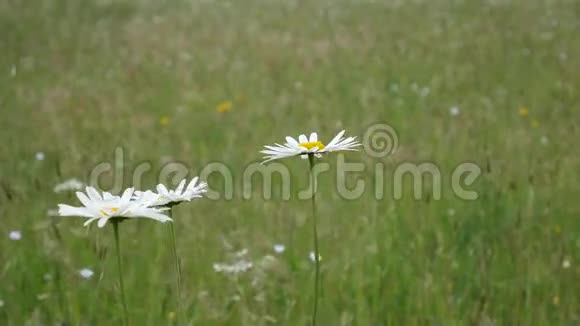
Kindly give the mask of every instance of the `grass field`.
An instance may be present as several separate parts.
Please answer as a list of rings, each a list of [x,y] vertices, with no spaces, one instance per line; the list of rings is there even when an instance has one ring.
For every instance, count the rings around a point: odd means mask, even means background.
[[[4,0],[0,2],[0,313],[1,325],[105,325],[122,323],[112,228],[82,227],[82,219],[47,216],[58,203],[78,204],[73,192],[54,193],[53,186],[73,177],[88,183],[90,172],[101,162],[115,162],[115,148],[123,148],[122,173],[103,175],[101,188],[109,189],[120,175],[123,187],[133,186],[132,172],[143,161],[151,164],[139,187],[145,189],[156,185],[161,169],[168,162],[182,162],[197,176],[208,163],[221,162],[231,169],[234,179],[233,199],[201,199],[173,210],[184,281],[182,319],[176,318],[175,275],[167,225],[145,220],[125,222],[121,229],[125,280],[131,323],[140,325],[305,325],[310,321],[314,264],[307,258],[312,248],[310,204],[296,195],[308,185],[308,163],[297,159],[282,161],[292,173],[291,200],[283,200],[275,178],[273,198],[263,199],[258,181],[251,199],[242,198],[243,168],[261,160],[261,146],[283,141],[285,136],[317,131],[327,140],[342,129],[361,138],[370,125],[384,122],[397,130],[399,145],[396,152],[385,158],[372,158],[363,151],[345,154],[346,161],[365,163],[366,170],[348,175],[349,187],[358,179],[368,182],[364,195],[352,201],[338,197],[335,183],[336,155],[325,156],[332,169],[319,177],[318,223],[322,261],[322,289],[319,325],[577,325],[580,321],[580,156],[576,145],[580,135],[580,2],[572,0],[406,1],[141,1]],[[411,180],[406,179],[403,198],[392,198],[393,171],[402,163],[433,162],[443,174],[442,199],[413,199]],[[479,194],[478,200],[462,201],[450,190],[449,175],[462,162],[476,162],[484,172],[470,188]],[[214,263],[232,263],[243,258],[254,267],[234,275],[214,271]],[[372,191],[376,182],[375,164],[383,163],[385,197],[378,201]],[[212,189],[223,192],[227,185],[214,173],[207,180]],[[85,267],[95,272],[89,279],[78,274]],[[285,244],[284,253],[274,252],[273,244]]]

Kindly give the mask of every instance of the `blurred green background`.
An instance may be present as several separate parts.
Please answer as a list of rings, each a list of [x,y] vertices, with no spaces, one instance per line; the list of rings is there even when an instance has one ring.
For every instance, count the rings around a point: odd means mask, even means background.
[[[295,195],[308,184],[306,161],[284,161],[292,172],[292,200],[263,200],[258,186],[251,201],[240,198],[243,167],[260,160],[262,145],[283,141],[284,136],[317,131],[326,142],[342,129],[360,138],[370,124],[387,123],[398,131],[398,152],[379,160],[362,152],[346,154],[347,161],[365,163],[367,170],[348,176],[349,186],[359,179],[368,181],[363,197],[349,202],[337,196],[332,172],[320,176],[319,220],[323,284],[320,325],[570,325],[580,323],[580,239],[579,172],[580,2],[573,0],[391,1],[138,1],[4,0],[0,2],[0,298],[0,325],[98,325],[122,323],[111,229],[83,228],[81,219],[48,217],[58,203],[78,204],[73,192],[54,193],[53,186],[73,177],[87,183],[90,171],[100,162],[114,162],[116,147],[124,148],[123,187],[132,186],[132,171],[142,161],[153,164],[141,187],[155,186],[159,170],[168,162],[183,162],[195,176],[210,162],[222,162],[231,168],[236,186],[233,200],[199,200],[175,209],[179,253],[183,261],[185,318],[181,325],[305,325],[310,319],[314,265],[307,259],[311,249],[310,204]],[[126,291],[133,325],[175,324],[174,275],[167,225],[141,220],[122,224]],[[484,173],[471,188],[480,193],[477,201],[460,201],[445,184],[442,200],[414,200],[410,181],[403,199],[392,200],[390,175],[401,162],[432,162],[440,168],[445,180],[458,164],[469,161],[482,166]],[[215,272],[214,263],[234,263],[242,258],[254,264],[248,271],[232,275]],[[379,162],[385,164],[385,199],[375,200],[373,167]],[[216,191],[225,188],[220,176],[214,175],[207,180]],[[78,272],[90,268],[95,274],[86,280]],[[285,244],[285,252],[275,253],[273,244]],[[103,188],[112,184],[113,176],[106,174]],[[335,167],[334,155],[323,159]]]

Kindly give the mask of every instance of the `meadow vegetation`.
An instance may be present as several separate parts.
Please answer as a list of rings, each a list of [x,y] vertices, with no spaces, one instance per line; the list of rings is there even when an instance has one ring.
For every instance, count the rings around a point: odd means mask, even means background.
[[[365,163],[365,171],[348,174],[348,186],[362,179],[368,185],[362,197],[348,201],[336,194],[336,156],[325,156],[332,169],[319,177],[318,210],[322,287],[319,312],[319,325],[572,325],[580,322],[580,159],[576,143],[580,135],[580,3],[572,0],[544,1],[537,0],[329,1],[137,1],[7,0],[0,2],[0,310],[1,325],[101,325],[121,323],[112,228],[82,227],[82,219],[51,217],[58,203],[77,203],[73,192],[53,192],[54,186],[73,177],[87,183],[90,171],[100,162],[114,162],[116,147],[123,148],[123,187],[131,187],[134,167],[148,161],[152,169],[145,173],[139,188],[147,189],[160,182],[159,171],[169,162],[183,162],[195,177],[210,162],[227,164],[235,178],[233,199],[200,199],[173,210],[183,273],[183,306],[186,325],[305,325],[311,314],[313,271],[310,202],[295,195],[308,185],[308,161],[284,160],[292,179],[290,200],[281,199],[278,178],[274,178],[274,197],[264,200],[258,177],[250,199],[241,198],[243,168],[261,160],[261,146],[316,130],[327,140],[343,129],[360,138],[371,124],[386,123],[398,131],[398,151],[384,158],[372,158],[363,151],[345,154],[346,161]],[[121,230],[126,293],[132,325],[168,325],[176,322],[175,275],[167,225],[141,220],[124,224]],[[415,200],[409,179],[402,199],[392,199],[392,172],[403,162],[433,162],[444,175],[442,199],[432,200],[427,179],[424,197]],[[475,162],[484,172],[470,188],[480,195],[475,201],[457,199],[449,186],[449,174],[462,162]],[[377,201],[373,192],[378,161],[384,165],[385,197]],[[218,192],[227,187],[217,173],[205,180]],[[238,272],[224,271],[224,267],[244,262],[252,265]],[[118,172],[103,175],[101,188],[109,188]],[[285,250],[274,251],[273,245],[284,245]]]

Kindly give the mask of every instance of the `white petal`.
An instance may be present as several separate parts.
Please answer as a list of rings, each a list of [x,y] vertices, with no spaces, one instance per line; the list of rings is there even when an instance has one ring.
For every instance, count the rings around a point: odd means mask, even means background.
[[[123,202],[127,202],[132,198],[134,190],[134,188],[127,188],[123,193],[121,197],[121,199]]]
[[[87,186],[86,189],[86,191],[88,195],[91,200],[102,200],[102,198],[100,194],[98,192],[94,187]]]
[[[205,182],[200,182],[193,190],[201,194],[207,192],[208,184]]]
[[[103,228],[106,224],[108,219],[106,218],[101,218],[99,219],[97,224],[99,228]]]
[[[161,195],[167,195],[168,193],[168,191],[166,187],[162,184],[158,184],[157,187],[157,192]]]
[[[263,147],[267,149],[265,150],[276,151],[277,151],[282,147],[278,146],[272,146],[266,145]]]
[[[59,211],[58,212],[60,216],[72,216],[87,217],[91,218],[94,217],[94,213],[93,215],[89,210],[84,207],[75,207],[63,204],[59,204],[58,207],[59,207]]]
[[[343,130],[337,134],[327,145],[327,147],[335,145],[342,137],[344,135],[345,131],[346,130]]]
[[[303,134],[298,137],[300,138],[298,138],[300,143],[306,143],[308,142],[308,138]]]
[[[107,192],[103,192],[103,200],[112,200],[116,198],[118,198],[118,196],[113,196],[111,193]]]
[[[286,142],[289,144],[294,145],[298,145],[298,142],[293,138],[289,136],[286,137]]]
[[[315,142],[318,141],[318,137],[316,132],[312,132],[310,135],[309,141],[311,142]]]
[[[89,206],[91,201],[84,193],[80,192],[76,192],[76,195],[77,197],[84,206]]]
[[[175,190],[175,193],[178,195],[182,194],[183,190],[183,189],[185,186],[186,181],[184,178],[179,184]]]
[[[347,151],[356,151],[358,146],[362,146],[356,139],[355,137],[342,138],[344,131],[341,131],[324,149],[319,152]],[[338,138],[336,137],[341,136]]]
[[[190,182],[187,187],[187,190],[191,190],[194,189],[198,180],[198,177],[194,177]]]
[[[161,213],[160,214],[160,210],[149,208],[136,208],[132,213],[133,217],[140,217],[149,218],[163,223],[168,222],[173,220],[167,216]]]
[[[87,226],[94,221],[99,219],[99,217],[93,217],[95,218],[91,218],[84,222],[83,225],[83,226]]]

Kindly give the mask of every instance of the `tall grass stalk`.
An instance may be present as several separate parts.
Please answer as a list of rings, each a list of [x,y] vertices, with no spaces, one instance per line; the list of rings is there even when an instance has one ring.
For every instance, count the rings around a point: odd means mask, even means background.
[[[312,325],[315,326],[317,321],[318,301],[319,282],[320,266],[320,259],[318,243],[317,219],[316,202],[316,193],[317,189],[316,178],[314,174],[314,154],[309,154],[308,156],[310,167],[310,175],[312,191],[312,225],[313,235],[314,251],[315,271],[314,294],[314,299],[312,315]]]

